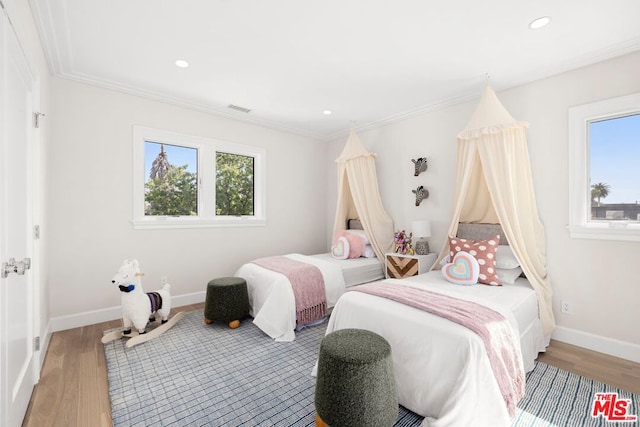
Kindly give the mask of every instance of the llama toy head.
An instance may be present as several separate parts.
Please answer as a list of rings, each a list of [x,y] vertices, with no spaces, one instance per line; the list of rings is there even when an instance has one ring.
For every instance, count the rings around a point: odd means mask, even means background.
[[[135,260],[124,260],[117,273],[112,277],[112,283],[118,286],[121,292],[129,293],[130,292],[142,292],[141,277],[144,275],[140,272],[138,260],[134,259]]]

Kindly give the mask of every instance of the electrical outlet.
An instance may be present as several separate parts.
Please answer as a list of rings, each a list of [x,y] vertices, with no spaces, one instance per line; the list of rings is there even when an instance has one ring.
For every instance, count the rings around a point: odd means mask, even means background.
[[[160,279],[161,285],[165,285],[168,281],[168,280],[167,276],[161,276]]]
[[[567,314],[571,314],[571,307],[569,302],[564,300],[562,301],[561,302],[561,312]]]

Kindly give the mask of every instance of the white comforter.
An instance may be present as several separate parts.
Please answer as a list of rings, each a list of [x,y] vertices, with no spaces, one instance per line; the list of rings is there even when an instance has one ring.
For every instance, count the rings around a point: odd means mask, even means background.
[[[268,335],[278,341],[291,341],[295,340],[296,315],[295,298],[288,278],[282,274],[267,269],[252,263],[246,263],[239,268],[235,275],[246,280],[248,289],[251,314],[254,318],[253,322]],[[315,258],[299,254],[289,254],[285,256],[294,260],[308,263],[318,267],[324,279],[327,304],[327,308],[333,307],[345,290],[345,284],[341,269],[337,265]]]
[[[399,403],[418,414],[426,417],[423,426],[509,426],[511,422],[507,409],[491,367],[482,339],[468,329],[450,321],[411,307],[386,299],[359,292],[348,291],[342,296],[333,310],[327,330],[327,334],[335,330],[347,328],[358,328],[370,330],[383,336],[391,344],[395,378]],[[478,296],[473,292],[471,297],[458,292],[465,289],[445,282],[438,270],[411,280],[401,280],[402,284],[419,287],[423,287],[459,298],[468,299],[484,304],[504,315],[519,336],[517,321],[509,309]]]

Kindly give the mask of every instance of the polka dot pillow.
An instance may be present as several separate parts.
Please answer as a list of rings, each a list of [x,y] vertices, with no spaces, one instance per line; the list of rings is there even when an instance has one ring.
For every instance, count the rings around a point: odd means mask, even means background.
[[[467,252],[474,256],[478,262],[479,266],[479,271],[478,282],[490,285],[499,286],[502,284],[497,274],[496,267],[496,253],[499,243],[500,236],[498,235],[486,240],[477,240],[463,239],[455,237],[449,237],[450,259],[453,259],[456,254],[462,251]]]

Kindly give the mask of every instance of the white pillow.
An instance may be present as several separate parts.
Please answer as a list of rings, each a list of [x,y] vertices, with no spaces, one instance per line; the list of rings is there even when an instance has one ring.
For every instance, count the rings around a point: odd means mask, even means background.
[[[518,267],[510,269],[504,269],[496,268],[497,274],[503,284],[514,284],[516,279],[521,275],[523,271],[519,265]]]
[[[373,249],[371,245],[367,244],[364,248],[363,253],[361,256],[367,258],[372,258],[376,257],[375,251]]]
[[[496,269],[513,269],[520,266],[520,264],[518,261],[509,245],[499,245],[497,249],[496,256]]]
[[[354,229],[348,229],[350,230],[345,230],[347,233],[361,237],[364,241],[365,246],[366,245],[370,245],[370,242],[364,230]]]

